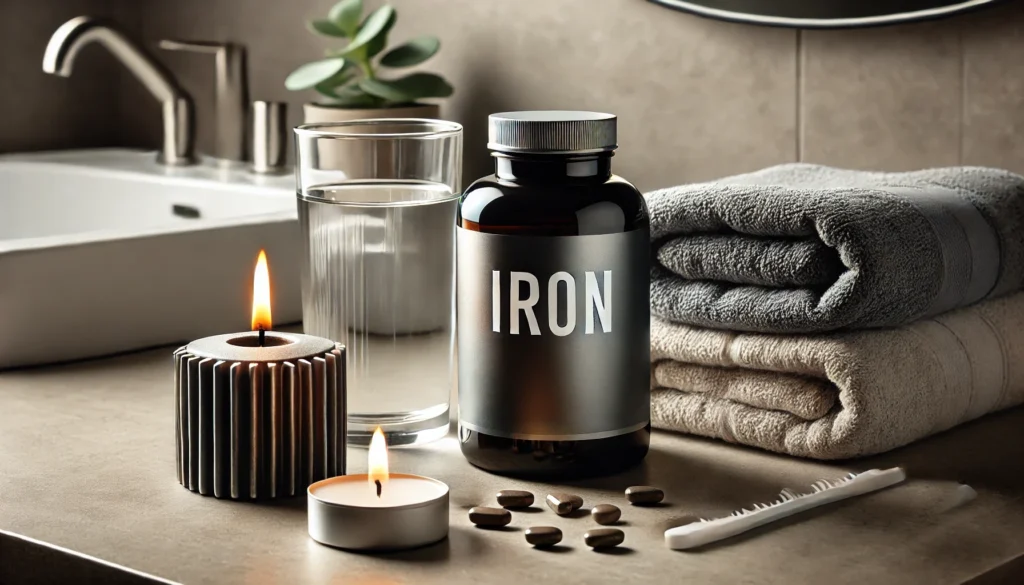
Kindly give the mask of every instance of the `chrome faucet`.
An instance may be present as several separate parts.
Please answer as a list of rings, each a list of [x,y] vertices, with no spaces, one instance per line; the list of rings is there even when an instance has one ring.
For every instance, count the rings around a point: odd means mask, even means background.
[[[213,156],[220,161],[233,162],[243,162],[247,160],[247,133],[248,85],[245,48],[237,44],[199,41],[163,40],[158,44],[161,49],[173,51],[182,51],[212,55],[215,59],[215,79],[216,83],[215,100],[216,132]]]
[[[44,72],[65,77],[70,77],[74,61],[82,47],[96,41],[107,49],[142,82],[152,95],[162,102],[163,126],[163,141],[158,154],[158,162],[168,165],[187,165],[195,163],[194,150],[194,129],[193,106],[191,98],[174,80],[171,74],[140,46],[127,37],[115,24],[90,17],[81,16],[71,19],[55,31],[45,51],[42,68]]]

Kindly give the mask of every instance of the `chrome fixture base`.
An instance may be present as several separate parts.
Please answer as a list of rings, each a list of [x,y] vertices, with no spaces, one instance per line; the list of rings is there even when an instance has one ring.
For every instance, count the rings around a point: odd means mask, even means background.
[[[311,483],[345,473],[346,421],[345,347],[339,344],[325,350],[323,343],[333,343],[310,336],[273,333],[274,337],[290,339],[289,345],[265,348],[273,361],[245,361],[238,358],[237,334],[201,339],[175,351],[177,481],[190,490],[204,495],[241,500],[277,498],[302,494]],[[225,345],[222,358],[210,351]]]

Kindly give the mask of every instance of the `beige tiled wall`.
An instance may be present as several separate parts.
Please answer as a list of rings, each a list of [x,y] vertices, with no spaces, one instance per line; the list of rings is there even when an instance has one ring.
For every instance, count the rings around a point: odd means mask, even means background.
[[[991,165],[1010,168],[1020,172],[1024,171],[1024,2],[1016,1],[1000,9],[972,15],[963,25],[963,78],[964,110],[962,130],[962,159],[965,164]]]
[[[74,16],[85,15],[127,17],[129,27],[137,24],[134,7],[129,5],[130,0],[0,0],[0,152],[110,145],[119,142],[118,105],[118,92],[110,90],[122,72],[108,59],[95,57],[96,49],[89,49],[76,64],[73,77],[66,79],[44,74],[41,69],[44,51],[51,34],[65,21]]]
[[[935,165],[956,165],[960,159],[960,130],[963,104],[960,23],[954,20],[926,24],[846,31],[805,31],[801,33],[801,81],[799,90],[801,117],[801,160],[849,167],[888,170]]]
[[[1009,0],[996,8],[943,21],[887,28],[845,31],[794,31],[711,21],[663,8],[641,0],[391,0],[400,11],[393,41],[426,32],[440,35],[443,51],[427,65],[449,77],[458,93],[444,105],[446,117],[465,123],[467,177],[486,173],[490,163],[484,144],[486,115],[493,111],[534,108],[586,108],[615,112],[621,117],[621,148],[614,167],[644,189],[741,172],[785,161],[804,160],[859,168],[902,169],[963,163],[1001,166],[1024,172],[1024,0]],[[301,104],[314,96],[289,93],[281,85],[288,72],[303,61],[317,58],[331,41],[308,34],[303,21],[325,13],[334,0],[177,0],[129,4],[124,18],[140,20],[136,30],[151,46],[162,37],[239,41],[249,47],[252,98],[290,101],[292,123],[301,122]],[[199,55],[163,54],[162,58],[197,98],[200,148],[208,150],[213,140],[213,64]],[[159,110],[132,80],[120,77],[120,140],[133,144],[154,144],[159,134]],[[78,121],[76,134],[96,130],[94,121]],[[70,5],[98,0],[57,0]]]

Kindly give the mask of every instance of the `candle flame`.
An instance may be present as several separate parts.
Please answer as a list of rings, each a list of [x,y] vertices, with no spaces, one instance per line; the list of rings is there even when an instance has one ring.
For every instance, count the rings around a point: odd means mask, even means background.
[[[388,456],[387,451],[386,440],[380,426],[375,431],[371,439],[368,452],[368,482],[374,493],[379,493],[377,482],[379,481],[381,487],[387,484],[389,476]]]
[[[257,262],[254,273],[251,329],[255,331],[261,329],[268,332],[272,326],[269,273],[265,250],[261,250]]]

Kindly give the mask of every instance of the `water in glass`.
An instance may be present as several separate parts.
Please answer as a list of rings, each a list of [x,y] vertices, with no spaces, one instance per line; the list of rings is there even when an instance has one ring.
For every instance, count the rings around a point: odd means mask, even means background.
[[[377,425],[382,426],[392,446],[433,440],[447,433],[449,421],[449,396],[454,384],[454,221],[458,199],[447,185],[422,181],[388,179],[343,182],[307,188],[307,198],[299,192],[298,208],[305,249],[303,257],[303,311],[305,332],[342,342],[348,349],[348,385],[349,441],[356,444],[367,443]]]

